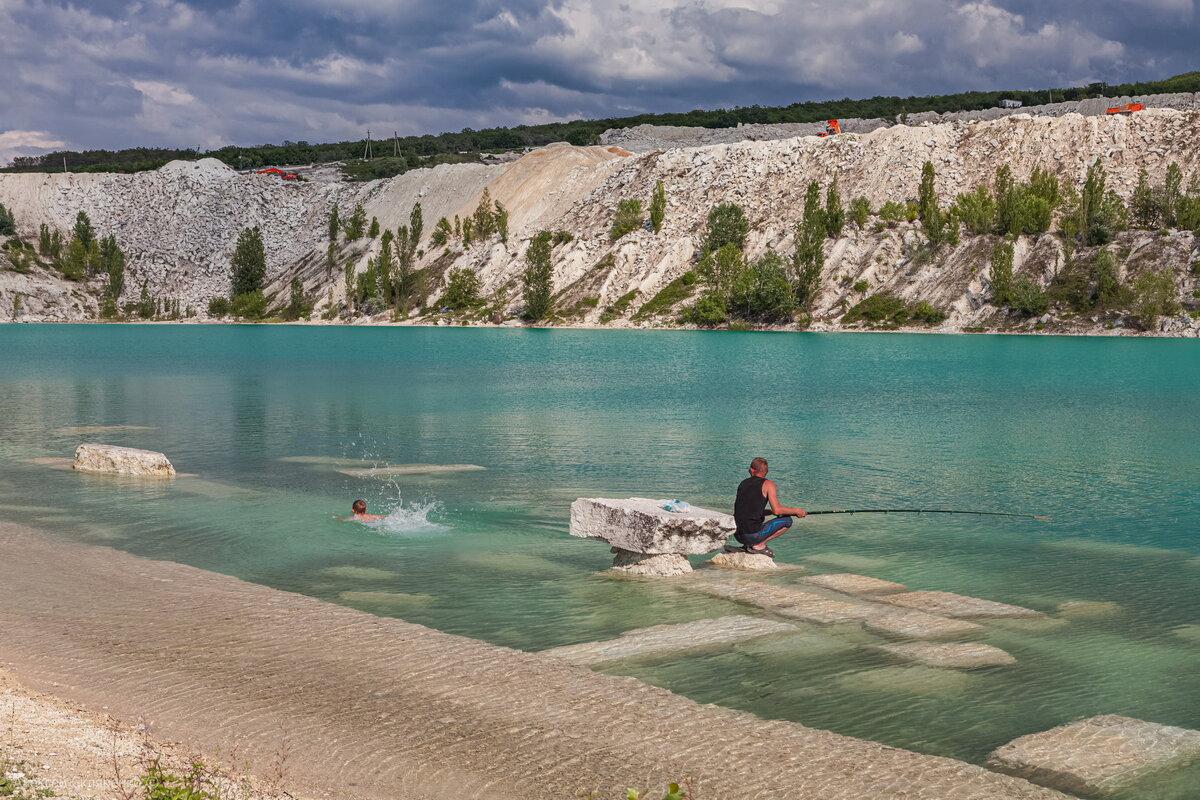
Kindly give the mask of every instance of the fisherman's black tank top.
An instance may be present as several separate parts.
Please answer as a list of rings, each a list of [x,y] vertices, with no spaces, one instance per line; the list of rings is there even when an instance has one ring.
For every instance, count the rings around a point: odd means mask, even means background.
[[[762,477],[750,476],[738,485],[734,507],[734,517],[736,525],[736,532],[740,534],[749,534],[758,532],[763,527],[767,502],[762,491],[762,486],[766,479]]]

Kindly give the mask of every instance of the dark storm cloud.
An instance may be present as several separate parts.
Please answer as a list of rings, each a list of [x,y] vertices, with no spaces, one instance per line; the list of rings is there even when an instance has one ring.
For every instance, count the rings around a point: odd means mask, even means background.
[[[85,3],[0,0],[0,58],[7,81],[0,82],[0,159],[51,147],[118,147],[138,145],[210,146],[304,139],[318,141],[358,137],[366,130],[409,133],[591,116],[846,96],[1053,85],[1152,78],[1196,68],[1197,21],[1195,0],[987,0],[972,3],[947,0],[640,0],[438,0],[191,0],[95,0]]]

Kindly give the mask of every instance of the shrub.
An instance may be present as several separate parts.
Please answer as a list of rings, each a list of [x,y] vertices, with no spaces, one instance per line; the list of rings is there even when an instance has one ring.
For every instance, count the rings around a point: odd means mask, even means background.
[[[624,199],[619,201],[610,232],[611,240],[616,241],[625,235],[641,228],[644,220],[641,201],[637,199]]]
[[[1019,276],[1013,281],[1008,304],[1009,308],[1028,316],[1039,316],[1045,313],[1049,307],[1049,298],[1039,285],[1026,276]]]
[[[554,246],[557,246],[569,243],[574,239],[573,235],[569,232],[565,230],[555,230],[552,235],[552,242]]]
[[[637,290],[633,290],[620,297],[616,300],[602,312],[599,318],[600,323],[605,324],[624,315],[631,305],[637,294]]]
[[[652,229],[656,233],[660,232],[664,221],[666,206],[665,187],[663,181],[659,180],[656,183],[652,196],[649,212]]]
[[[1140,325],[1147,330],[1155,329],[1160,316],[1169,316],[1179,313],[1180,307],[1177,296],[1174,277],[1169,269],[1145,272],[1135,280],[1133,287],[1133,313]]]
[[[907,220],[907,207],[903,204],[893,201],[887,201],[879,210],[878,216],[883,221],[891,225]]]
[[[480,284],[478,276],[471,270],[467,268],[458,268],[449,271],[447,285],[442,298],[442,305],[454,310],[464,310],[476,307],[480,302]]]
[[[284,318],[288,320],[296,320],[307,317],[312,313],[313,303],[306,295],[303,284],[298,276],[293,276],[290,283],[289,292],[289,303],[284,312]]]
[[[0,235],[11,236],[16,235],[15,216],[2,204],[0,204]],[[45,235],[48,243],[48,231]]]
[[[795,306],[793,289],[788,277],[785,260],[773,252],[768,252],[746,266],[732,284],[728,309],[734,316],[744,320],[770,322],[779,322],[790,318]]]
[[[267,308],[267,301],[261,289],[236,295],[231,298],[230,311],[236,317],[247,319],[260,319],[265,316]]]
[[[959,194],[955,201],[954,208],[958,217],[972,234],[979,235],[990,233],[994,229],[996,211],[994,199],[986,186],[980,186],[970,192]]]
[[[680,317],[681,322],[702,327],[714,327],[725,322],[728,317],[724,300],[717,294],[711,291],[705,293],[696,303],[684,310]]]
[[[889,292],[883,292],[865,298],[856,304],[841,319],[844,324],[865,323],[868,327],[885,328],[894,328],[912,323],[930,326],[940,324],[945,318],[945,314],[924,301],[912,305]]]
[[[867,222],[871,214],[871,209],[869,199],[860,196],[855,198],[851,201],[849,214],[852,221],[861,229],[865,228]]]
[[[222,318],[226,316],[230,313],[230,302],[228,298],[222,296],[218,296],[211,299],[208,304],[207,310],[209,317]]]
[[[723,304],[728,300],[734,282],[741,273],[744,265],[742,253],[739,247],[731,241],[716,250],[706,252],[697,266],[697,274],[707,287],[708,291],[720,297]]]
[[[749,229],[749,225],[742,207],[733,203],[722,203],[709,212],[707,220],[707,230],[704,246],[705,252],[715,252],[726,245],[732,245],[739,250],[743,249]]]
[[[864,280],[857,280],[851,287],[852,291],[858,293],[862,293],[867,291],[869,287],[868,281]]]

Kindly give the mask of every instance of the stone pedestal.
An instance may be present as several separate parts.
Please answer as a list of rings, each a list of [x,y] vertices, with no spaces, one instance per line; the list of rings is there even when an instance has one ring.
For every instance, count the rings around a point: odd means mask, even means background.
[[[722,547],[735,528],[732,516],[703,508],[693,508],[685,512],[669,512],[660,507],[662,501],[644,498],[613,499],[605,498],[579,498],[572,504],[569,533],[576,537],[601,539],[611,545],[615,556],[613,569],[630,574],[664,576],[684,574],[693,571],[685,556],[703,554]]]

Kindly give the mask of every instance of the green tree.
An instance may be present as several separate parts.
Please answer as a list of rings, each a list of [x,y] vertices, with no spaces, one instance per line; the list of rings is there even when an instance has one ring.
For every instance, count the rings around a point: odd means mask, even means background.
[[[1014,275],[1013,266],[1013,247],[1011,243],[1005,242],[999,242],[994,245],[991,258],[989,277],[992,295],[992,304],[998,307],[1007,307],[1012,299]]]
[[[260,228],[256,227],[244,229],[240,232],[231,261],[231,293],[235,298],[239,295],[262,290],[266,272],[265,252]]]
[[[1096,296],[1098,305],[1106,309],[1120,308],[1126,304],[1126,294],[1118,276],[1116,261],[1112,253],[1106,250],[1101,250],[1096,256],[1093,267],[1096,283]]]
[[[469,217],[462,220],[462,225],[461,230],[463,248],[470,247],[474,240],[474,226],[473,219]]]
[[[15,218],[12,213],[2,204],[0,204],[0,235],[8,236],[12,236],[16,235],[16,231]]]
[[[980,235],[992,232],[996,226],[996,207],[994,198],[985,186],[980,186],[972,191],[958,195],[954,205],[957,215],[969,232],[975,235]]]
[[[413,207],[410,212],[409,233],[410,231],[410,246],[414,251],[418,248],[423,235],[423,210],[420,202],[415,202]]]
[[[360,239],[364,235],[367,226],[367,222],[365,209],[362,203],[357,203],[354,208],[351,215],[342,226],[348,240],[353,241]]]
[[[935,185],[935,172],[932,162],[926,161],[923,166],[918,199],[918,216],[929,243],[935,248],[941,245],[945,238],[945,220],[938,202]]]
[[[445,291],[442,298],[442,304],[451,309],[460,311],[470,309],[480,305],[480,284],[478,276],[471,270],[465,267],[450,270]]]
[[[710,294],[720,298],[723,307],[727,305],[735,281],[745,268],[741,249],[733,242],[728,242],[715,251],[707,251],[702,257],[697,267],[697,273]]]
[[[641,199],[623,199],[618,202],[616,211],[610,231],[611,240],[616,241],[625,235],[641,228],[643,224],[643,217]]]
[[[52,259],[56,261],[61,258],[63,247],[63,238],[61,232],[56,229],[51,232],[50,250],[49,254]]]
[[[59,268],[62,274],[69,280],[80,281],[85,279],[88,271],[89,255],[88,249],[78,237],[73,236],[67,246],[66,251],[59,262]]]
[[[819,290],[824,264],[824,243],[827,233],[825,213],[819,202],[819,187],[814,180],[807,188],[804,215],[794,232],[794,249],[792,261],[793,287],[797,305],[801,308],[808,308],[814,300]]]
[[[81,210],[77,214],[73,232],[74,237],[81,243],[86,250],[91,248],[96,239],[94,230],[87,214]]]
[[[47,257],[50,255],[52,239],[50,229],[46,223],[42,223],[39,228],[39,236],[38,251],[42,256]]]
[[[344,266],[344,289],[348,314],[355,312],[355,269],[353,261],[347,260]]]
[[[680,316],[681,322],[702,327],[713,327],[724,323],[728,317],[725,302],[719,295],[713,292],[706,292],[695,303],[684,310]]]
[[[488,188],[485,187],[473,216],[473,225],[472,234],[473,238],[483,242],[487,241],[496,231],[494,205]]]
[[[208,316],[215,318],[222,318],[226,316],[230,313],[230,307],[229,298],[222,296],[218,296],[210,299],[207,308]]]
[[[993,184],[993,192],[995,211],[996,232],[1000,234],[1016,233],[1019,226],[1018,219],[1016,186],[1011,167],[1007,164],[1003,164],[997,170]]]
[[[230,312],[237,317],[247,319],[260,319],[266,315],[267,303],[262,290],[254,291],[234,296],[230,302]]]
[[[661,231],[665,216],[666,204],[665,187],[662,180],[658,180],[653,191],[649,211],[650,220],[653,231],[657,234]]]
[[[114,235],[110,235],[100,241],[98,262],[101,270],[108,277],[104,292],[106,297],[112,299],[114,306],[124,290],[125,255],[118,245]]]
[[[525,256],[526,264],[523,276],[524,318],[529,321],[539,321],[547,316],[551,308],[553,267],[552,262],[552,234],[548,231],[540,231],[531,241]]]
[[[824,213],[826,230],[829,237],[835,239],[840,237],[844,228],[845,220],[845,211],[842,205],[836,176],[830,184],[827,190]]]
[[[1111,241],[1115,233],[1127,226],[1127,211],[1119,197],[1107,189],[1106,172],[1098,158],[1088,169],[1083,190],[1080,194],[1077,212],[1078,220],[1076,227],[1085,244],[1092,246],[1104,245]]]
[[[707,230],[703,249],[707,252],[715,252],[728,244],[734,245],[739,251],[743,249],[749,229],[749,225],[743,209],[735,203],[722,203],[709,212],[707,220]]]
[[[380,235],[380,225],[376,216],[372,216],[368,232],[368,238],[374,239]]]
[[[1045,313],[1049,307],[1049,299],[1040,286],[1026,276],[1020,276],[1013,280],[1012,288],[1009,293],[1009,307],[1028,316],[1039,316]]]
[[[313,303],[307,296],[302,282],[298,276],[293,276],[290,283],[290,299],[284,314],[285,319],[296,320],[307,317],[312,311]]]
[[[507,243],[508,239],[508,230],[509,214],[507,209],[498,201],[495,204],[495,216],[496,230],[501,242]]]
[[[853,199],[850,205],[850,218],[860,230],[865,228],[871,214],[871,208],[869,200],[865,197],[860,196]]]
[[[139,317],[143,319],[150,319],[155,315],[156,305],[154,298],[150,294],[148,288],[147,280],[144,279],[142,283],[136,310]]]
[[[328,224],[328,238],[331,245],[337,241],[339,231],[341,227],[338,208],[335,203],[331,208]]]
[[[1146,170],[1144,168],[1139,170],[1138,181],[1131,199],[1131,213],[1134,223],[1139,227],[1145,229],[1156,229],[1161,221],[1160,210],[1158,200],[1153,189],[1151,188]]]
[[[1182,173],[1178,164],[1173,162],[1167,166],[1160,202],[1164,225],[1171,228],[1179,227],[1179,209],[1184,195],[1182,189]]]
[[[450,224],[446,217],[441,217],[435,226],[431,236],[430,243],[432,247],[444,247],[449,241],[453,232]]]
[[[380,251],[376,259],[377,277],[380,287],[380,293],[385,302],[391,303],[394,291],[393,280],[393,264],[392,255],[393,235],[390,230],[384,230],[381,240]],[[407,228],[401,227],[407,241]]]

